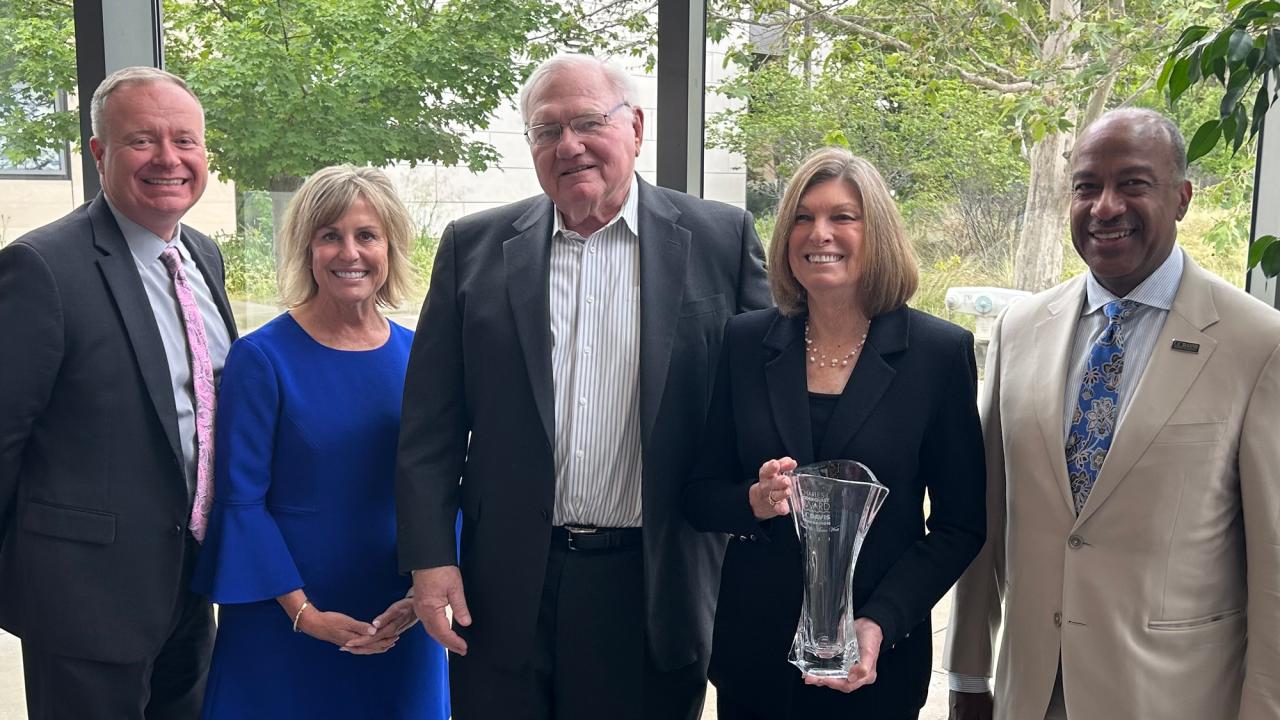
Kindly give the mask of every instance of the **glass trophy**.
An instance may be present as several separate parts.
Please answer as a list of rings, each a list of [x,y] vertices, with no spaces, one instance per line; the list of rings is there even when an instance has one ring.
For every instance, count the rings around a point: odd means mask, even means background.
[[[800,619],[788,660],[806,674],[821,677],[845,677],[860,657],[854,628],[854,610],[852,602],[852,579],[855,565],[867,531],[889,492],[865,465],[851,460],[834,460],[799,467],[794,470],[789,495],[791,513],[804,557],[804,591]]]

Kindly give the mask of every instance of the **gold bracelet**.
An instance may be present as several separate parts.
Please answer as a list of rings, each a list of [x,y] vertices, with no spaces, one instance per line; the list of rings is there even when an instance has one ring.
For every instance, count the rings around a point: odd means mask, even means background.
[[[304,601],[294,616],[292,628],[294,633],[300,632],[299,623],[301,617],[306,608],[311,605],[308,599]]]

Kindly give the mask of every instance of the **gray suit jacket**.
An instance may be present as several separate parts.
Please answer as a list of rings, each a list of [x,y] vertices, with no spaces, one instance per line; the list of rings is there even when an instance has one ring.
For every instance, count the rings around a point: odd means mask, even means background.
[[[0,251],[0,475],[0,626],[50,653],[110,662],[133,662],[153,654],[165,641],[179,594],[187,589],[181,571],[191,501],[184,472],[174,396],[159,330],[129,249],[102,195],[57,221],[28,233]],[[235,337],[234,321],[223,288],[223,263],[215,242],[185,227],[182,236],[210,288],[229,331]]]
[[[530,657],[550,541],[555,487],[553,401],[548,279],[553,206],[548,197],[540,196],[455,221],[444,232],[408,368],[397,477],[400,559],[402,571],[459,563],[474,624],[457,630],[467,639],[470,651],[501,665],[518,666]],[[640,402],[643,466],[642,489],[647,628],[653,658],[666,669],[707,661],[724,537],[695,532],[682,517],[681,483],[691,467],[709,400],[723,326],[729,315],[769,304],[759,242],[748,212],[649,185],[638,184],[641,281]],[[460,559],[455,548],[454,519],[459,507],[463,514]]]

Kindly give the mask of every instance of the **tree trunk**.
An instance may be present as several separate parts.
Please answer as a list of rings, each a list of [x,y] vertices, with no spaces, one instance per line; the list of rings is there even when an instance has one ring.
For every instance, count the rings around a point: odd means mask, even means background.
[[[1067,158],[1072,145],[1073,132],[1058,132],[1047,135],[1031,149],[1029,160],[1030,174],[1022,227],[1014,259],[1014,283],[1016,288],[1036,292],[1054,286],[1061,279],[1063,264],[1062,238],[1067,230],[1070,197],[1069,162]]]
[[[1049,134],[1031,148],[1028,159],[1030,171],[1023,223],[1014,258],[1014,283],[1016,288],[1036,292],[1052,287],[1061,279],[1063,260],[1061,239],[1067,230],[1070,198],[1069,155],[1073,145],[1074,133],[1057,131]],[[1081,0],[1050,0],[1049,18],[1054,27],[1045,37],[1042,47],[1042,60],[1047,67],[1062,66],[1072,59],[1072,48],[1079,35],[1072,30],[1072,24],[1081,14]],[[1043,89],[1046,101],[1052,103],[1057,95],[1057,82],[1047,80]],[[1066,111],[1067,119],[1073,120],[1080,114],[1073,108]]]

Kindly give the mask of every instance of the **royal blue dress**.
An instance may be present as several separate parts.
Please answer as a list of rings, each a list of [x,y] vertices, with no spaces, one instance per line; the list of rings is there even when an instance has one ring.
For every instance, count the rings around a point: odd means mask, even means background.
[[[216,421],[215,501],[192,587],[220,604],[219,624],[203,709],[205,718],[357,718],[445,720],[450,716],[445,652],[416,624],[387,653],[355,656],[333,645],[292,631],[291,622],[274,598],[302,587],[316,607],[369,622],[406,594],[412,582],[397,569],[394,476],[404,378],[413,333],[392,322],[389,340],[379,349],[343,352],[316,343],[287,312],[233,344],[222,377]]]

